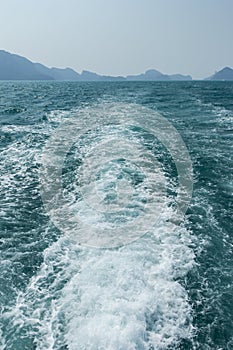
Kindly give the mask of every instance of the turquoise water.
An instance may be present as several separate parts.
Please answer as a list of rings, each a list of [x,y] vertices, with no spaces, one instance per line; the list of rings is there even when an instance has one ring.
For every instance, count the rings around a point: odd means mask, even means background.
[[[15,350],[38,349],[103,350],[217,349],[233,349],[233,273],[232,209],[233,181],[232,177],[233,117],[233,82],[134,82],[130,83],[0,82],[0,116],[1,128],[0,149],[1,186],[0,227],[1,270],[0,279],[0,349]],[[143,235],[133,242],[114,249],[98,249],[81,245],[66,231],[59,230],[48,214],[41,197],[40,174],[43,148],[64,121],[82,116],[87,122],[88,131],[71,147],[64,160],[62,178],[64,190],[72,200],[72,211],[82,216],[91,227],[102,229],[111,224],[111,228],[124,231],[125,222],[141,215],[145,209],[144,203],[160,203],[161,198],[165,198],[162,217],[150,226]],[[159,112],[176,128],[185,143],[192,162],[193,172],[193,195],[188,209],[182,221],[177,224],[172,204],[176,201],[177,173],[174,161],[169,152],[150,132],[134,126],[135,104]],[[96,193],[90,191],[86,203],[82,188],[93,182],[99,195],[104,193],[105,208],[115,201],[120,187],[121,194],[131,199],[130,204],[114,217],[86,208],[96,202]],[[99,171],[94,179],[86,172],[82,172],[87,178],[81,178],[83,159],[87,158],[100,164],[105,159],[98,146],[105,150],[103,140],[107,140],[109,149],[113,135],[112,153],[119,151],[118,161]],[[110,104],[115,120],[122,111],[122,104],[126,105],[132,125],[102,126],[101,114]],[[137,144],[141,157],[141,147],[145,147],[144,166],[137,167],[136,161],[121,155],[124,150],[116,144],[126,140],[133,145]],[[92,128],[92,115],[99,114],[99,128]],[[155,187],[144,180],[156,172]],[[152,121],[153,112],[141,117],[149,126]],[[88,229],[82,232],[83,236],[91,234]],[[165,190],[161,188],[160,183],[165,183]]]

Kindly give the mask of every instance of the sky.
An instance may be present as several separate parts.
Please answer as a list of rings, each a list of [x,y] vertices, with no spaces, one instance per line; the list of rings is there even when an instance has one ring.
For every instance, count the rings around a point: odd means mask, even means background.
[[[200,79],[208,76],[225,66],[233,67],[233,0],[0,0],[0,49],[19,54],[28,58],[34,62],[39,62],[48,66],[65,67],[70,67],[80,72],[84,69],[96,72],[100,74],[117,75],[137,74],[149,69],[155,69],[167,74],[179,73],[192,75],[194,79]]]

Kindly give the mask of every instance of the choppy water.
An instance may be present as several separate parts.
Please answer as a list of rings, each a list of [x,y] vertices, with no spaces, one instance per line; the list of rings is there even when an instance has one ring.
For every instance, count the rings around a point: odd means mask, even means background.
[[[1,178],[0,235],[1,263],[0,286],[0,349],[13,350],[53,350],[92,350],[233,349],[233,272],[232,209],[233,181],[232,177],[233,119],[233,83],[229,82],[93,83],[1,82],[0,87],[1,152],[0,157]],[[159,220],[142,226],[145,231],[134,242],[111,249],[101,249],[80,245],[73,235],[59,230],[50,218],[41,197],[40,172],[44,147],[58,128],[69,118],[85,118],[88,131],[72,145],[64,160],[62,174],[62,185],[70,200],[73,213],[80,215],[88,226],[80,227],[83,237],[90,235],[96,226],[97,234],[102,230],[128,234],[124,225],[135,220],[143,214],[148,203],[159,206],[162,198],[163,210]],[[141,117],[148,127],[146,131],[139,127],[133,128],[135,104],[159,112],[173,125],[183,138],[192,162],[194,179],[192,200],[182,222],[177,222],[173,205],[176,199],[177,171],[171,155],[148,129],[153,122],[153,113]],[[122,106],[126,106],[132,125],[116,125],[110,121],[109,125],[101,125],[101,110],[105,111],[110,105],[114,121],[122,112]],[[91,166],[97,169],[96,177],[83,170],[83,159],[88,158]],[[109,216],[106,211],[109,205],[113,207],[117,196],[122,209]],[[126,142],[136,148],[136,154],[126,154]],[[99,128],[92,128],[94,111],[99,117]],[[114,160],[105,162],[108,152],[114,155]],[[105,204],[97,211],[100,201]],[[94,183],[94,190],[89,185]]]

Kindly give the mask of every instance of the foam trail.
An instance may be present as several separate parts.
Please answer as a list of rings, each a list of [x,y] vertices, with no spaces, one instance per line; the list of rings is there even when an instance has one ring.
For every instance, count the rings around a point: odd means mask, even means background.
[[[188,242],[187,233],[171,224],[165,224],[157,228],[153,236],[143,238],[131,245],[117,250],[99,250],[81,249],[63,237],[44,252],[44,263],[38,275],[33,277],[25,293],[19,296],[16,307],[7,316],[14,319],[14,326],[19,331],[25,329],[34,338],[38,349],[58,349],[67,344],[69,350],[82,349],[166,349],[168,345],[174,344],[182,338],[191,337],[191,311],[186,292],[182,286],[173,279],[184,275],[191,267],[193,263],[193,253],[187,246]]]
[[[194,253],[189,247],[191,240],[189,233],[183,228],[172,223],[168,220],[175,215],[169,197],[160,182],[172,187],[172,179],[168,178],[159,162],[155,161],[157,168],[152,170],[152,152],[147,150],[146,154],[141,147],[141,143],[136,141],[140,132],[113,127],[100,129],[98,134],[95,129],[85,140],[85,154],[89,154],[89,161],[94,169],[103,159],[106,167],[94,181],[94,188],[89,186],[88,172],[83,164],[84,182],[79,182],[80,171],[70,169],[62,179],[67,180],[66,189],[75,200],[71,204],[72,210],[82,213],[88,223],[96,220],[95,224],[100,227],[115,227],[124,236],[124,222],[119,223],[118,219],[104,216],[101,210],[95,218],[92,210],[87,211],[87,202],[91,203],[94,209],[98,204],[95,196],[109,193],[109,183],[119,185],[119,167],[125,177],[124,192],[120,186],[119,199],[124,205],[125,217],[130,219],[131,211],[126,202],[133,192],[134,205],[140,213],[144,197],[150,205],[159,205],[159,199],[163,198],[163,210],[155,225],[149,225],[145,235],[133,243],[113,249],[100,249],[80,247],[77,242],[68,234],[60,237],[43,252],[43,262],[37,274],[32,277],[26,289],[18,294],[16,304],[3,314],[8,327],[8,334],[15,334],[6,340],[5,348],[12,350],[20,343],[24,348],[29,345],[39,350],[78,350],[126,350],[164,350],[179,343],[180,339],[192,337],[192,323],[191,310],[186,291],[178,281],[193,265]],[[125,140],[130,137],[130,144],[135,146],[125,156],[134,155],[134,162],[111,162],[101,150],[95,150],[95,143],[87,141],[98,140],[100,136],[104,138],[105,149],[109,150],[113,138],[121,140],[120,147],[125,151]],[[80,189],[82,183],[86,201],[81,197],[77,202],[75,193]],[[70,187],[71,179],[75,179],[75,185]],[[143,164],[143,172],[139,166],[134,164]],[[131,181],[137,179],[141,181]]]

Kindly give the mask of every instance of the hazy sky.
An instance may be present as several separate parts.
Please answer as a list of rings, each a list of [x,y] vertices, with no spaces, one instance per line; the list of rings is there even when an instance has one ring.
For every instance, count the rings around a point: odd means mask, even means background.
[[[168,74],[175,73],[191,74],[194,78],[202,78],[225,66],[233,66],[233,0],[0,0],[0,48],[15,53],[25,56],[30,59],[51,66],[63,67],[70,66],[79,72],[85,69],[103,74],[122,75],[140,73],[150,68],[154,68]]]

